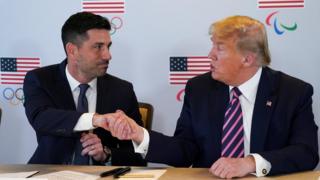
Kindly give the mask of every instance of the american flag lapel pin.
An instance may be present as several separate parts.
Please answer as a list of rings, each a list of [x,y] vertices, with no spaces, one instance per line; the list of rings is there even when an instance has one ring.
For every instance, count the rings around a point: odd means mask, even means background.
[[[272,102],[268,100],[266,103],[266,107],[267,106],[271,107],[272,106]]]

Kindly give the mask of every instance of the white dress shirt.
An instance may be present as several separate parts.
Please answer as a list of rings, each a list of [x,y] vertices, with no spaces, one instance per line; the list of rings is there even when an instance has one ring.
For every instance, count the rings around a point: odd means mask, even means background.
[[[83,113],[80,117],[75,127],[74,126],[74,131],[85,131],[89,130],[94,129],[92,122],[93,115],[95,114],[97,97],[97,78],[94,79],[88,83],[89,87],[86,92],[86,96],[88,103],[88,113]],[[77,106],[78,99],[80,92],[80,90],[79,85],[82,84],[72,77],[68,70],[67,65],[65,71],[68,82],[70,86],[75,104]]]
[[[252,117],[258,86],[263,68],[259,68],[255,75],[247,81],[239,86],[238,87],[242,94],[239,98],[243,114],[244,136],[244,144],[245,156],[250,155],[254,157],[256,166],[256,171],[255,175],[258,177],[264,176],[268,174],[271,168],[271,164],[260,155],[256,153],[250,154],[250,141],[251,133]],[[136,153],[141,153],[144,158],[148,151],[150,136],[147,130],[144,129],[144,136],[143,140],[140,144],[136,144],[136,143],[132,141]],[[228,86],[230,91],[234,87]],[[231,99],[231,94],[230,97]]]

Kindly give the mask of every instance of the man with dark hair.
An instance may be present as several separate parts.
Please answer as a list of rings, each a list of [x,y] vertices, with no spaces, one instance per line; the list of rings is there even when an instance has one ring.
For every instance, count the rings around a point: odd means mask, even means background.
[[[111,134],[103,129],[97,128],[101,119],[104,119],[104,114],[116,111],[118,108],[123,110],[141,126],[142,123],[137,101],[132,84],[106,73],[111,57],[109,49],[112,43],[109,32],[111,26],[107,19],[101,16],[85,12],[72,14],[62,27],[62,38],[63,44],[67,57],[62,63],[41,68],[28,72],[25,78],[24,85],[25,102],[24,103],[26,114],[30,123],[36,132],[38,145],[37,149],[29,161],[29,163],[45,164],[76,164],[80,165],[97,164],[103,164],[110,161],[112,165],[144,165],[146,164],[142,159],[140,154],[135,154],[132,145],[131,141],[121,141],[111,136]]]
[[[318,147],[317,125],[315,124],[312,109],[312,99],[313,89],[310,84],[279,71],[275,71],[268,67],[270,60],[266,31],[262,22],[246,16],[232,16],[213,23],[210,29],[212,48],[209,54],[211,61],[211,71],[189,80],[186,86],[184,102],[180,116],[178,120],[174,136],[170,137],[154,131],[147,131],[121,112],[108,119],[108,124],[105,128],[110,130],[113,135],[121,139],[132,139],[136,146],[135,151],[144,154],[146,161],[170,164],[174,166],[197,167],[208,167],[210,172],[214,175],[223,178],[243,177],[250,173],[254,173],[258,176],[273,175],[309,170],[315,168],[319,160]]]

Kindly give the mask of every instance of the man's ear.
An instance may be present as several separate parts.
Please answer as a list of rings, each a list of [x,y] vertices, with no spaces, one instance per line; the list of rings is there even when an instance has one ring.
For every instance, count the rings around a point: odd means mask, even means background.
[[[257,55],[255,53],[250,52],[246,53],[243,57],[242,62],[244,65],[244,66],[249,67],[256,64],[257,60]]]
[[[77,46],[74,44],[70,42],[69,41],[66,45],[66,50],[68,57],[74,57],[77,52]]]

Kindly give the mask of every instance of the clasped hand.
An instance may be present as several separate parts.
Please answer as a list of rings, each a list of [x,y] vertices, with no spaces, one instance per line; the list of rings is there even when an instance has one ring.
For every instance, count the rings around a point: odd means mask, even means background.
[[[119,110],[118,110],[114,113],[110,113],[101,115],[99,114],[95,114],[93,118],[93,125],[96,127],[100,127],[110,131],[111,135],[121,140],[132,140],[139,144],[140,143],[142,142],[143,138],[143,128],[137,124],[134,120],[127,116],[123,111]]]

